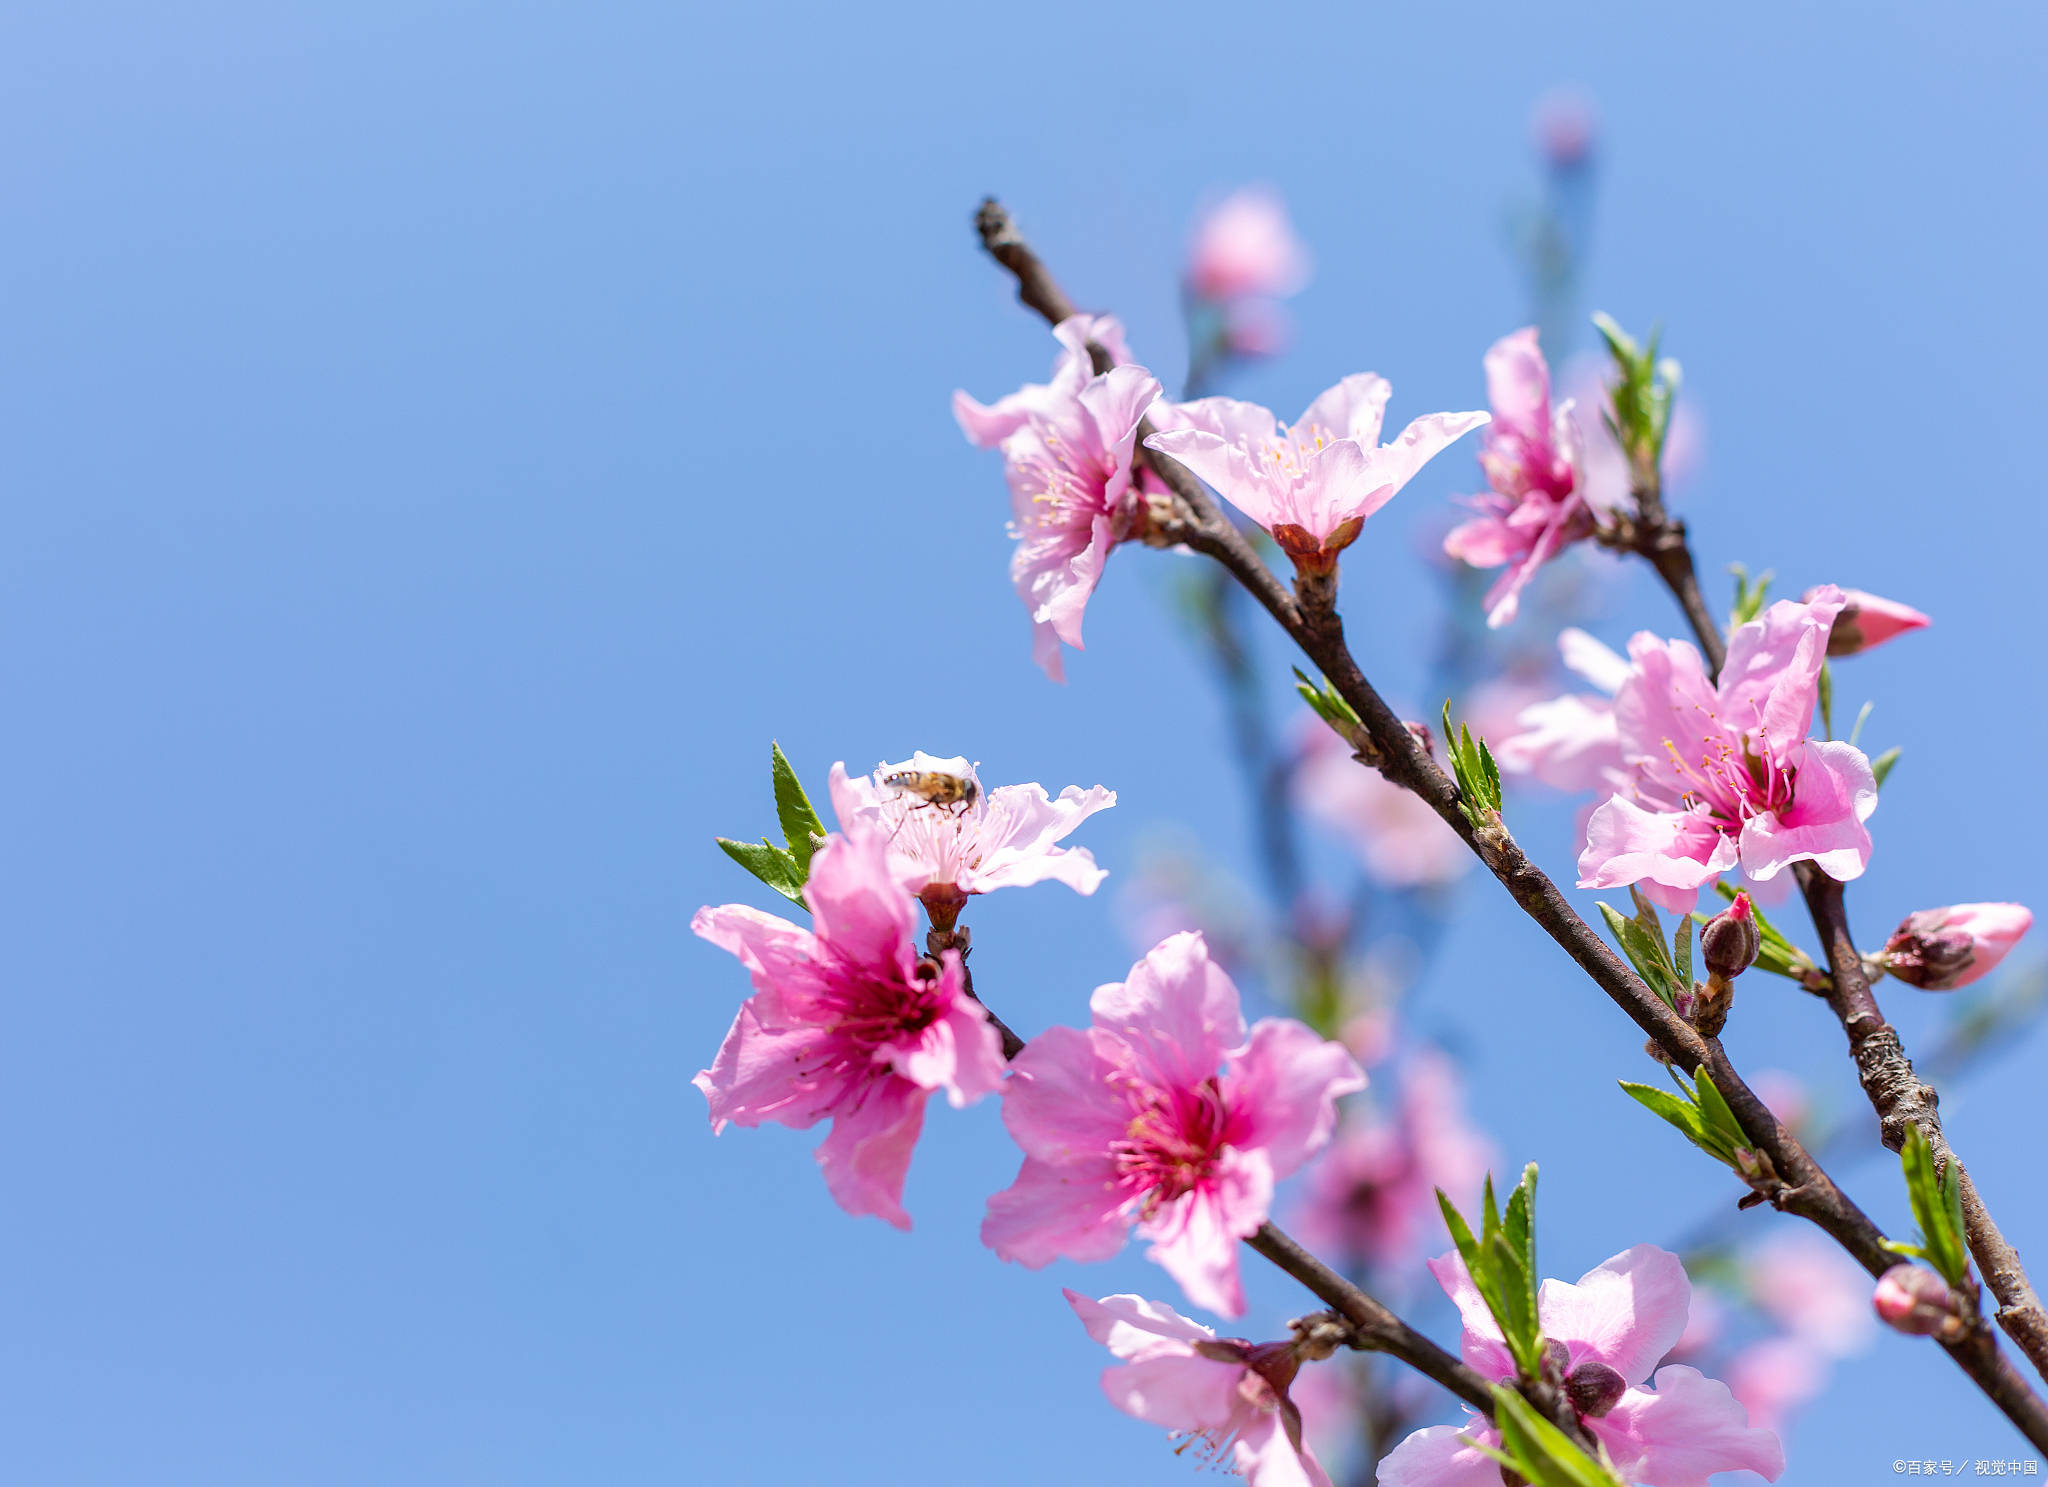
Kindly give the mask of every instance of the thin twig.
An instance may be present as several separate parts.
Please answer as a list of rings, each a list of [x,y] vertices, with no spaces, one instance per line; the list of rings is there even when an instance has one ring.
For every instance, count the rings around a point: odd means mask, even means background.
[[[1876,1276],[1895,1261],[1881,1229],[1853,1203],[1738,1075],[1717,1042],[1705,1039],[1629,969],[1497,822],[1476,828],[1461,808],[1457,786],[1366,679],[1344,640],[1341,618],[1329,604],[1300,604],[1217,508],[1199,481],[1172,460],[1157,458],[1142,445],[1147,428],[1141,425],[1137,454],[1173,492],[1178,514],[1155,522],[1150,540],[1184,544],[1221,562],[1284,629],[1359,716],[1378,753],[1382,775],[1418,795],[1466,842],[1522,907],[1678,1067],[1690,1073],[1703,1063],[1755,1148],[1768,1158],[1770,1175],[1759,1189],[1772,1205],[1815,1222]],[[2000,1357],[1993,1333],[1980,1326],[1958,1341],[1941,1345],[2034,1445],[2048,1451],[2048,1407]],[[984,246],[1019,279],[1020,299],[1056,324],[1073,305],[998,203],[988,198],[976,218]],[[1315,586],[1310,598],[1322,599],[1329,587]],[[1098,370],[1108,359],[1095,347]]]

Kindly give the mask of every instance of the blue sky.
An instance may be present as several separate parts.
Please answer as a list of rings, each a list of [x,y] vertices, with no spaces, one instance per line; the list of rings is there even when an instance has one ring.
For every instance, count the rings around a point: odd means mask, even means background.
[[[1289,413],[1344,372],[1387,374],[1397,416],[1477,404],[1482,349],[1526,316],[1503,225],[1535,180],[1524,126],[1539,93],[1571,82],[1598,98],[1605,148],[1590,297],[1632,325],[1660,319],[1707,419],[1707,467],[1685,504],[1702,557],[1895,594],[1935,614],[1935,628],[1859,664],[1876,746],[1905,745],[1853,905],[1866,943],[1921,905],[2047,896],[2031,782],[1985,763],[2040,736],[2036,413],[2042,401],[2042,21],[2021,6],[1121,8],[216,4],[17,6],[0,17],[5,539],[0,541],[0,680],[12,702],[0,877],[10,984],[1,1039],[0,1411],[10,1478],[44,1484],[1186,1481],[1189,1467],[1095,1393],[1099,1355],[1058,1301],[1058,1286],[1166,1291],[1140,1258],[1036,1274],[997,1264],[973,1239],[981,1203],[1015,1161],[991,1105],[934,1119],[910,1178],[911,1235],[834,1210],[793,1132],[709,1133],[693,1088],[744,989],[734,965],[686,930],[699,903],[761,898],[708,840],[767,830],[766,740],[777,736],[809,776],[923,748],[981,758],[990,777],[1118,788],[1085,840],[1118,875],[1172,822],[1226,856],[1246,844],[1217,706],[1165,603],[1169,558],[1119,553],[1063,690],[1037,675],[1005,566],[1001,476],[950,424],[954,386],[988,397],[1044,372],[1050,343],[972,246],[968,212],[998,190],[1084,303],[1117,310],[1169,381],[1178,370],[1173,277],[1188,214],[1212,188],[1262,178],[1285,191],[1319,262],[1293,354],[1239,384]],[[1546,1268],[1568,1275],[1733,1197],[1713,1171],[1616,1106],[1609,1080],[1641,1076],[1640,1039],[1497,896],[1469,885],[1463,934],[1419,995],[1426,1023],[1467,1030],[1476,1103],[1513,1159],[1543,1161]],[[1791,1439],[1796,1481],[1866,1483],[1898,1456],[2014,1454],[2017,1441],[1932,1350],[1893,1340],[1851,1367]],[[1114,901],[1045,886],[976,907],[977,980],[1020,1031],[1079,1018],[1087,990],[1130,964]],[[1409,540],[1468,473],[1456,455],[1405,494],[1346,568],[1353,643],[1389,693],[1415,685],[1434,600]],[[2048,1231],[2030,1063],[2048,1049],[2039,1031],[1942,1108],[1983,1189],[2020,1243]],[[1822,1009],[1762,987],[1738,1010],[1734,1051],[1856,1093]],[[1876,1159],[1840,1173],[1875,1215],[1904,1225],[1893,1169]],[[1603,631],[1674,622],[1639,579]],[[1261,1317],[1300,1309],[1286,1283],[1254,1271]],[[1887,1007],[1910,1041],[1934,1013],[1895,988]],[[1537,811],[1563,870],[1566,813]]]

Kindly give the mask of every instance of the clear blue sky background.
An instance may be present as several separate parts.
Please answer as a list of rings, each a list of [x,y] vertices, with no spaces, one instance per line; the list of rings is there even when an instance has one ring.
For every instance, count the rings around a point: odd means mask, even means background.
[[[1191,1468],[1096,1394],[1099,1363],[1056,1288],[1172,1290],[1139,1259],[1035,1274],[997,1264],[974,1240],[981,1202],[1012,1170],[994,1104],[935,1118],[911,1175],[909,1236],[832,1208],[798,1134],[708,1131],[689,1076],[707,1061],[745,988],[735,965],[686,931],[697,904],[761,896],[709,844],[768,828],[763,757],[774,734],[810,775],[924,748],[979,757],[991,778],[1112,784],[1122,800],[1086,837],[1112,872],[1172,820],[1227,854],[1246,838],[1213,695],[1162,602],[1168,558],[1118,554],[1065,690],[1042,681],[1008,585],[999,468],[960,441],[946,410],[956,384],[988,397],[1044,372],[1050,343],[974,249],[966,218],[980,192],[1003,192],[1082,300],[1119,311],[1171,381],[1179,366],[1172,279],[1188,214],[1207,188],[1263,177],[1284,189],[1319,260],[1295,354],[1240,386],[1291,411],[1343,372],[1387,373],[1400,416],[1479,402],[1479,353],[1525,315],[1502,219],[1534,180],[1524,127],[1533,98],[1562,81],[1597,94],[1607,138],[1592,297],[1632,324],[1662,318],[1710,419],[1708,469],[1686,503],[1703,555],[1903,596],[1938,622],[1844,677],[1879,700],[1869,740],[1905,744],[1855,914],[1867,941],[1915,906],[2008,896],[2048,904],[2037,758],[2044,101],[2039,14],[2021,5],[1164,8],[17,3],[1,15],[0,688],[7,700],[0,868],[7,987],[0,1041],[0,1476],[32,1484],[1186,1482]],[[1727,1183],[1610,1091],[1643,1069],[1638,1038],[1486,884],[1470,883],[1465,935],[1421,994],[1428,1022],[1469,1029],[1477,1102],[1513,1160],[1542,1159],[1547,1269],[1566,1275],[1734,1197]],[[2025,1454],[1934,1351],[1891,1339],[1850,1369],[1792,1438],[1793,1481],[1869,1483],[1897,1456]],[[1021,1030],[1080,1018],[1086,992],[1130,963],[1112,901],[1048,887],[989,900],[974,917],[982,984]],[[2007,1228],[2048,1264],[2035,1037],[1943,1109]],[[1406,535],[1471,469],[1461,455],[1406,494],[1347,568],[1352,636],[1391,692],[1412,684],[1433,601]],[[1855,1092],[1823,1011],[1762,986],[1739,1009],[1736,1052]],[[1891,1166],[1845,1172],[1874,1213],[1904,1225]],[[1609,632],[1672,619],[1639,582]],[[1253,1271],[1262,1321],[1299,1308],[1287,1285]],[[1930,1014],[1893,991],[1909,1039]]]

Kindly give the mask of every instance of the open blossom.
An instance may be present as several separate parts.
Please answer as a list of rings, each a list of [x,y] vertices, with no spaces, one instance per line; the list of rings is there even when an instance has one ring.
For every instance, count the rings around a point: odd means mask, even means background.
[[[1090,1029],[1054,1027],[1032,1041],[1016,1059],[1004,1091],[1003,1122],[1026,1156],[1014,1185],[990,1199],[981,1238],[1001,1256],[1035,1268],[1061,1257],[1099,1261],[1117,1252],[1132,1224],[1152,1244],[1147,1256],[1167,1269],[1196,1304],[1229,1317],[1243,1314],[1237,1243],[1266,1222],[1275,1181],[1295,1171],[1330,1138],[1337,1099],[1363,1087],[1364,1077],[1349,1052],[1293,1019],[1263,1019],[1246,1030],[1235,985],[1210,959],[1201,935],[1183,932],[1162,942],[1133,967],[1127,982],[1102,986],[1092,995]]]
[[[1093,1300],[1068,1289],[1063,1293],[1092,1336],[1123,1362],[1104,1371],[1100,1382],[1111,1403],[1127,1414],[1185,1437],[1180,1450],[1192,1445],[1216,1463],[1241,1475],[1250,1487],[1329,1487],[1329,1479],[1302,1439],[1302,1417],[1288,1394],[1301,1362],[1290,1343],[1253,1344],[1239,1339],[1217,1339],[1213,1331],[1160,1303],[1124,1293]]]
[[[1308,255],[1293,231],[1284,203],[1278,193],[1267,187],[1253,186],[1238,190],[1202,214],[1196,224],[1190,246],[1187,274],[1188,289],[1199,299],[1217,303],[1249,296],[1284,297],[1298,292],[1306,283],[1309,271]]]
[[[1074,315],[1054,326],[1052,335],[1060,345],[1049,384],[1029,384],[989,405],[980,404],[963,391],[954,392],[953,412],[968,440],[979,448],[992,449],[1028,424],[1032,416],[1049,413],[1072,399],[1095,375],[1087,347],[1091,341],[1103,347],[1117,366],[1131,361],[1121,321],[1112,316]]]
[[[1289,784],[1298,808],[1346,836],[1356,848],[1370,877],[1391,889],[1437,886],[1454,881],[1469,869],[1474,859],[1463,841],[1426,801],[1362,764],[1327,725],[1308,714],[1301,750]]]
[[[829,791],[842,830],[872,829],[887,841],[890,860],[902,885],[925,902],[935,921],[956,914],[966,895],[1056,880],[1083,894],[1092,894],[1106,875],[1086,849],[1057,846],[1087,817],[1116,803],[1116,793],[1103,787],[1067,786],[1055,800],[1037,783],[984,787],[965,757],[941,758],[918,751],[907,762],[880,765],[871,776],[849,777],[842,762],[833,764]],[[972,783],[972,797],[955,805],[934,805],[888,779],[905,773],[945,775]]]
[[[1852,744],[1807,739],[1829,632],[1843,601],[1841,590],[1824,586],[1810,602],[1781,601],[1734,631],[1718,685],[1708,679],[1695,647],[1640,631],[1630,642],[1631,674],[1615,698],[1615,716],[1630,787],[1599,806],[1588,823],[1588,844],[1579,861],[1581,888],[1606,888],[1640,884],[1645,895],[1673,912],[1691,909],[1699,887],[1739,865],[1752,881],[1767,881],[1794,862],[1810,860],[1837,880],[1861,875],[1873,846],[1864,823],[1877,806],[1877,789],[1869,760]]]
[[[1882,958],[1891,975],[1922,990],[1947,991],[1975,982],[2000,963],[2033,923],[2030,909],[2011,903],[1975,903],[1919,911],[1907,916],[1887,942]]]
[[[1838,1247],[1810,1229],[1781,1232],[1760,1243],[1744,1263],[1745,1283],[1757,1306],[1790,1333],[1832,1357],[1849,1357],[1868,1343],[1873,1335],[1869,1305],[1870,1281],[1868,1275]]]
[[[1130,535],[1141,511],[1141,494],[1133,481],[1132,460],[1138,428],[1161,394],[1160,383],[1141,367],[1121,363],[1102,375],[1088,375],[1086,340],[1103,326],[1088,317],[1072,317],[1055,329],[1065,347],[1050,384],[1028,386],[990,408],[956,394],[955,413],[972,443],[998,441],[1012,498],[1014,548],[1010,576],[1033,618],[1035,659],[1055,681],[1063,678],[1060,644],[1082,649],[1082,617],[1111,548]]]
[[[1415,420],[1388,446],[1378,442],[1390,385],[1377,375],[1356,373],[1320,395],[1292,426],[1281,426],[1267,408],[1218,396],[1178,406],[1182,426],[1152,435],[1146,445],[1179,461],[1271,534],[1296,562],[1327,567],[1337,552],[1355,540],[1365,520],[1387,503],[1428,461],[1457,438],[1489,421],[1483,412],[1433,414]]]
[[[1871,649],[1909,631],[1926,627],[1932,622],[1927,615],[1904,604],[1854,589],[1844,589],[1844,606],[1836,616],[1829,641],[1828,654],[1832,657],[1845,657]],[[1804,598],[1810,600],[1820,591],[1812,589]]]
[[[1550,371],[1538,344],[1536,328],[1529,327],[1502,338],[1491,347],[1484,360],[1492,417],[1479,458],[1491,489],[1466,501],[1481,514],[1455,528],[1445,537],[1444,552],[1479,568],[1505,568],[1484,599],[1489,627],[1504,626],[1517,615],[1520,594],[1542,565],[1594,531],[1595,518],[1583,495],[1578,444],[1569,404],[1552,409]]]
[[[1727,1363],[1728,1388],[1758,1426],[1777,1432],[1792,1416],[1824,1390],[1832,1366],[1828,1357],[1806,1339],[1795,1335],[1775,1335],[1746,1346]]]
[[[1653,1487],[1706,1487],[1713,1473],[1746,1469],[1774,1481],[1784,1468],[1783,1450],[1773,1432],[1753,1427],[1728,1387],[1685,1365],[1656,1366],[1685,1331],[1691,1284],[1675,1254],[1640,1244],[1604,1262],[1573,1284],[1543,1280],[1537,1300],[1541,1326],[1583,1428],[1604,1446],[1624,1480]],[[1410,1435],[1380,1466],[1380,1487],[1499,1487],[1499,1465],[1458,1438],[1462,1435],[1497,1447],[1499,1435],[1474,1413],[1464,1425],[1431,1427]],[[1431,1270],[1459,1310],[1464,1327],[1460,1348],[1464,1361],[1489,1379],[1507,1381],[1516,1371],[1501,1334],[1455,1251],[1430,1263]]]
[[[1462,1205],[1476,1197],[1494,1155],[1490,1142],[1468,1121],[1455,1068],[1443,1054],[1425,1047],[1405,1060],[1397,1106],[1384,1118],[1345,1121],[1330,1149],[1310,1171],[1307,1193],[1290,1226],[1311,1250],[1377,1266],[1405,1262],[1438,1220],[1438,1189]]]
[[[900,1196],[930,1093],[943,1088],[954,1107],[963,1106],[996,1089],[1004,1071],[1000,1037],[980,1004],[965,994],[960,958],[950,950],[935,969],[915,948],[916,901],[900,886],[879,835],[830,836],[813,857],[804,895],[814,920],[810,931],[742,904],[702,908],[692,920],[692,931],[740,958],[756,992],[743,1004],[711,1067],[693,1081],[707,1096],[714,1132],[731,1123],[751,1127],[771,1122],[802,1129],[830,1117],[833,1128],[815,1152],[829,1191],[842,1208],[910,1227]]]
[[[1598,688],[1598,693],[1572,693],[1529,705],[1516,716],[1517,731],[1488,743],[1503,774],[1529,776],[1555,789],[1571,792],[1600,789],[1610,792],[1625,788],[1628,778],[1622,768],[1621,742],[1612,699],[1631,673],[1628,661],[1584,631],[1570,626],[1559,633],[1559,645],[1566,667]]]

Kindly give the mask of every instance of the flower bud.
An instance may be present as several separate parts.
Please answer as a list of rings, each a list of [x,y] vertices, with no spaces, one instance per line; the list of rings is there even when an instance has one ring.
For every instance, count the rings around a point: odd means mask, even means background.
[[[1929,617],[1909,606],[1858,590],[1842,590],[1847,603],[1837,614],[1831,629],[1827,650],[1829,657],[1850,656],[1873,648],[1899,635],[1929,625]],[[1809,591],[1804,600],[1810,603],[1814,591]]]
[[[1958,905],[1920,911],[1906,917],[1887,942],[1882,958],[1889,973],[1908,984],[1926,990],[1946,992],[1981,978],[2000,962],[2032,924],[2031,911],[2017,904],[1984,903]]]
[[[1628,1388],[1625,1377],[1610,1366],[1591,1360],[1579,1364],[1565,1379],[1565,1390],[1574,1408],[1580,1415],[1597,1418],[1606,1414],[1617,1404]]]
[[[1927,1267],[1903,1262],[1888,1269],[1878,1281],[1873,1294],[1873,1305],[1880,1320],[1901,1333],[1923,1336],[1956,1332],[1962,1325],[1954,1310],[1952,1292],[1942,1277]]]
[[[1754,964],[1761,950],[1761,935],[1750,899],[1746,892],[1738,892],[1729,907],[1709,920],[1700,930],[1700,942],[1704,963],[1709,972],[1725,979],[1737,976]]]

